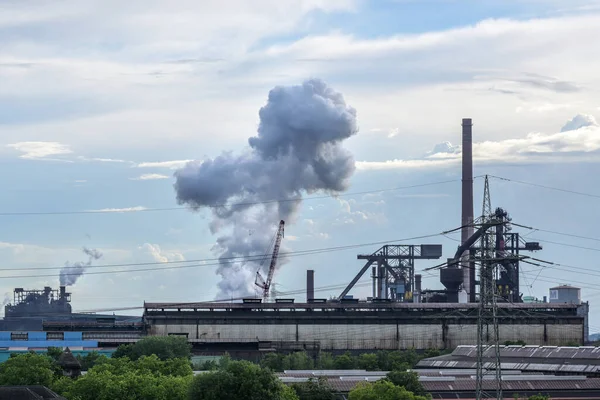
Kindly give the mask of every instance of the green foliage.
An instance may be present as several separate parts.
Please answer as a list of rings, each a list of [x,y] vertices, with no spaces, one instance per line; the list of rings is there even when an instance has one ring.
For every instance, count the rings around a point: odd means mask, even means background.
[[[331,387],[327,383],[327,379],[322,377],[316,379],[316,380],[312,378],[307,381],[309,382],[295,383],[290,386],[295,392],[300,400],[335,400],[335,396],[334,392]]]
[[[538,395],[534,395],[529,397],[528,400],[549,400],[550,398],[550,397],[545,395],[539,394]]]
[[[74,381],[61,379],[57,380],[52,387],[57,392],[70,399],[103,400],[113,399],[136,400],[187,400],[188,390],[193,375],[189,359],[169,359],[163,362],[155,355],[141,357],[137,360],[133,361],[128,358],[113,358],[99,357],[95,366],[90,369],[87,374]]]
[[[357,363],[359,368],[364,369],[368,371],[375,371],[379,369],[379,365],[377,355],[373,353],[362,353],[358,358]]]
[[[215,370],[219,368],[219,363],[213,360],[207,360],[207,361],[194,365],[194,370],[201,371],[210,371]]]
[[[175,358],[191,358],[191,346],[185,337],[179,336],[151,336],[140,340],[134,344],[130,345],[120,345],[113,354],[113,358],[122,358],[126,357],[132,360],[136,360],[143,356],[157,355],[159,359],[164,360]]]
[[[27,353],[11,357],[6,361],[0,365],[0,385],[39,385],[50,386],[53,382],[55,378],[55,371],[56,365],[53,359],[46,355],[42,355],[31,353]]]
[[[527,343],[522,340],[512,341],[508,340],[510,341],[505,341],[504,344],[506,346],[516,345],[525,346],[526,344]]]
[[[335,362],[334,358],[332,354],[327,352],[321,352],[317,358],[317,363],[316,367],[319,369],[323,369],[327,370],[330,369],[334,369],[335,365]]]
[[[107,359],[107,357],[103,355],[100,355],[97,351],[93,351],[89,353],[86,356],[82,357],[78,354],[77,358],[81,365],[83,371],[86,371],[93,367],[94,365],[102,360]]]
[[[53,359],[53,360],[58,361],[58,360],[63,353],[63,352],[62,348],[54,347],[48,347],[47,351],[47,355]]]
[[[222,399],[235,400],[297,400],[295,393],[291,388],[287,388],[271,371],[246,361],[229,361],[225,367],[215,372],[207,372],[194,377],[189,392],[191,400],[218,400]]]
[[[355,360],[349,352],[345,353],[345,354],[338,356],[334,359],[334,368],[337,369],[354,369],[356,366]]]
[[[415,395],[403,387],[397,386],[386,380],[381,380],[374,383],[359,383],[349,394],[348,400],[427,400],[427,397],[419,396]]]
[[[312,359],[308,356],[306,352],[294,352],[284,357],[282,361],[282,370],[309,370],[314,368],[314,363]]]
[[[410,392],[414,393],[416,395],[427,396],[427,392],[419,380],[418,374],[413,372],[395,370],[397,371],[390,371],[387,375],[387,380],[394,384],[394,385],[403,387]]]
[[[384,370],[388,371],[395,370],[405,371],[415,366],[420,359],[438,356],[442,354],[439,350],[432,349],[420,354],[413,350],[401,351],[380,351],[376,353],[364,353],[357,356],[354,356],[348,352],[334,357],[331,353],[323,352],[319,353],[318,357],[314,360],[305,352],[297,352],[286,355],[275,353],[266,354],[260,361],[260,365],[265,368],[280,372],[284,370],[313,369],[363,369],[371,371]],[[211,370],[212,365],[201,366],[203,370]]]
[[[284,370],[283,363],[284,356],[280,354],[274,353],[267,353],[260,361],[260,365],[264,368],[268,368],[273,371],[277,371],[280,372]]]

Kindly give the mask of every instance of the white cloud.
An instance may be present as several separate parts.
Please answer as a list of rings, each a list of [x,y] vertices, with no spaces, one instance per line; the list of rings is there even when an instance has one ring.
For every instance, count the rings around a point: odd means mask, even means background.
[[[181,253],[172,251],[163,251],[160,246],[156,244],[145,243],[137,249],[137,250],[147,254],[156,262],[162,262],[160,263],[170,262],[185,261],[185,257]]]
[[[579,114],[569,121],[561,128],[561,132],[565,132],[570,131],[577,130],[583,127],[591,126],[598,127],[598,124],[594,116],[582,114]]]
[[[156,180],[167,179],[171,178],[167,175],[159,174],[152,173],[154,174],[143,174],[136,178],[131,178],[131,180]]]
[[[155,168],[178,169],[184,167],[185,165],[194,160],[170,160],[172,161],[152,162],[142,162],[135,165],[139,168]]]
[[[28,141],[30,142],[20,142],[6,145],[7,147],[12,148],[23,153],[19,158],[28,159],[46,159],[50,156],[63,155],[73,153],[69,146],[58,142]]]
[[[528,163],[573,162],[599,162],[600,158],[597,153],[600,152],[600,128],[593,117],[589,116],[585,117],[578,116],[567,123],[560,132],[551,134],[531,133],[522,138],[477,142],[473,142],[473,159],[479,163]],[[442,145],[436,145],[425,159],[403,160],[398,159],[372,162],[362,161],[356,163],[357,169],[362,170],[404,169],[419,168],[439,168],[451,165],[459,165],[461,160],[460,148],[447,142]]]
[[[118,208],[108,208],[93,210],[89,210],[90,212],[107,213],[119,213],[136,212],[143,211],[147,209],[146,207],[142,206],[134,206],[136,207]]]

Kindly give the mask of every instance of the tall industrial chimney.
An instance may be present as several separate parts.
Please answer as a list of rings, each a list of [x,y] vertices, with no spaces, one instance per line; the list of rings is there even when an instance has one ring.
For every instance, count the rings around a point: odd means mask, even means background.
[[[306,291],[307,298],[307,302],[314,300],[314,270],[307,270],[307,283],[306,287],[307,293]]]
[[[461,243],[464,243],[473,233],[473,227],[466,225],[471,225],[474,219],[473,200],[473,169],[472,146],[472,121],[469,117],[462,119],[462,222]],[[473,301],[475,278],[475,273],[474,269],[470,267],[468,259],[470,255],[468,250],[462,255],[463,281],[463,288],[467,293],[467,302]]]

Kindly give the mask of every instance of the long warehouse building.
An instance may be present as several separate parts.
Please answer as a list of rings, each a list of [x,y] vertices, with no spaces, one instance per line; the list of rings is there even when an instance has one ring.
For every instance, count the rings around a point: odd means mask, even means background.
[[[295,303],[291,300],[282,299],[272,303],[251,302],[237,303],[145,303],[144,320],[148,334],[157,336],[178,335],[185,336],[197,349],[226,351],[235,350],[258,351],[279,350],[322,350],[335,352],[410,349],[451,349],[461,345],[470,345],[476,342],[477,332],[477,303],[423,303],[331,302]],[[587,304],[523,303],[499,303],[500,342],[523,340],[529,345],[581,345],[585,342]]]

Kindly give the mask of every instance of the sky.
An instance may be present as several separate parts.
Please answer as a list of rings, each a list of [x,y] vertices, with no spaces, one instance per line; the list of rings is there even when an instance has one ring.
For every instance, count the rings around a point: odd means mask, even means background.
[[[484,175],[489,175],[492,206],[506,208],[516,223],[536,229],[513,228],[530,240],[539,241],[545,248],[534,256],[555,264],[525,265],[522,271],[522,294],[543,297],[551,286],[568,283],[582,288],[582,298],[591,302],[590,332],[600,331],[600,319],[594,311],[600,303],[599,241],[600,151],[599,54],[589,39],[600,36],[600,1],[504,0],[318,0],[130,1],[0,1],[0,262],[0,293],[12,297],[13,287],[37,288],[58,286],[60,270],[66,263],[89,262],[84,247],[103,253],[70,288],[74,311],[87,311],[142,307],[144,301],[199,301],[215,299],[219,291],[215,247],[219,234],[210,229],[216,218],[206,207],[193,211],[176,201],[175,173],[192,159],[200,163],[223,154],[249,155],[249,138],[258,134],[259,114],[273,88],[301,85],[309,79],[320,79],[337,92],[356,113],[358,132],[342,142],[356,164],[348,186],[338,197],[326,192],[305,193],[298,211],[287,220],[283,249],[291,254],[274,274],[275,289],[304,298],[306,269],[315,269],[315,287],[336,287],[318,292],[321,297],[337,296],[362,266],[356,255],[375,252],[383,243],[444,245],[444,259],[454,254],[460,234],[438,234],[460,226],[460,160],[461,118],[473,118],[475,215],[481,215]],[[273,236],[279,221],[273,217],[247,234]],[[437,273],[424,272],[423,287],[441,289]],[[352,293],[358,296],[369,296],[368,278]],[[418,260],[417,273],[437,263]]]

